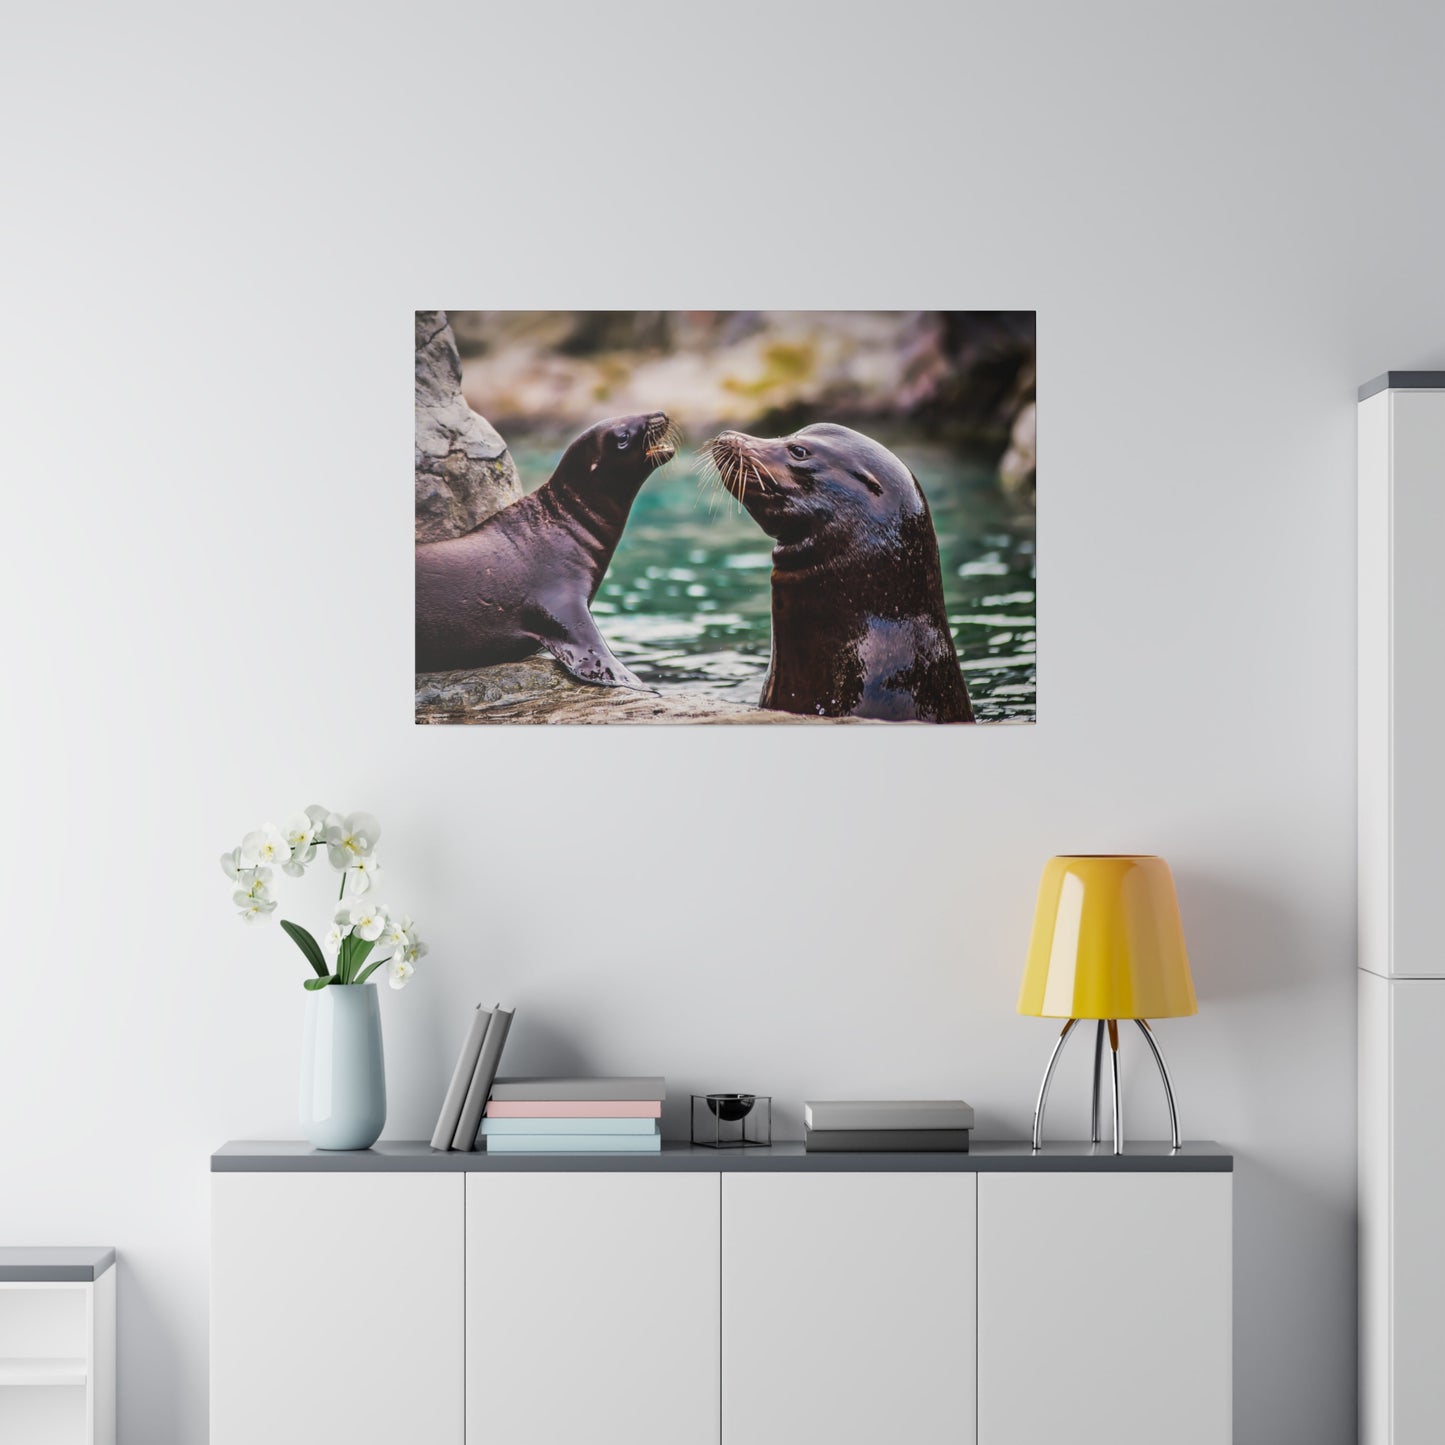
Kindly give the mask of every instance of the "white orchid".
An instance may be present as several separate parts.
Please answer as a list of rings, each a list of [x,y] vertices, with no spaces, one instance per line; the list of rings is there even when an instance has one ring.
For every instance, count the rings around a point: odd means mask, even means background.
[[[266,897],[263,892],[238,892],[233,895],[233,900],[239,908],[242,921],[248,923],[256,923],[264,921],[277,908],[277,902]]]
[[[280,865],[289,860],[291,849],[281,831],[273,824],[267,823],[257,830],[246,835],[241,844],[241,861],[245,866],[252,867],[263,865]]]
[[[231,851],[220,856],[220,865],[225,876],[233,882],[241,882],[248,878],[251,871],[242,863],[242,850],[239,846]]]
[[[335,814],[328,815],[325,831],[329,862],[339,870],[346,870],[360,859],[370,857],[379,836],[380,825],[372,815],[356,812],[342,818]]]
[[[388,920],[385,906],[363,903],[352,910],[350,919],[351,931],[365,941],[374,943],[380,938]]]
[[[282,926],[314,967],[315,976],[307,979],[307,988],[366,984],[379,969],[386,969],[389,983],[398,990],[414,975],[416,963],[428,952],[408,916],[392,917],[385,905],[374,901],[382,877],[374,853],[381,826],[372,815],[360,812],[341,815],[315,804],[287,816],[284,829],[268,823],[245,836],[240,846],[220,856],[221,870],[234,886],[233,901],[244,922],[262,922],[278,909],[269,889],[276,866],[289,877],[302,876],[322,845],[332,865],[342,872],[341,892],[322,952],[313,935],[298,925],[282,919]],[[330,959],[330,972],[323,973],[325,957]],[[379,957],[368,960],[374,948]]]
[[[350,895],[360,895],[380,886],[381,878],[381,870],[374,856],[357,859],[345,872],[343,882],[346,893]]]
[[[234,900],[255,898],[264,900],[269,898],[268,890],[272,877],[272,870],[267,867],[239,871],[237,880],[240,890],[233,895]]]

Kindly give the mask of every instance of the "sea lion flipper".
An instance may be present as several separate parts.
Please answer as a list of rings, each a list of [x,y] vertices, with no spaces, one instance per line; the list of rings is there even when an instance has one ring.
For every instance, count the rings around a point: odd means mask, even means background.
[[[613,655],[607,643],[598,630],[590,613],[584,609],[580,615],[558,620],[561,629],[557,634],[541,638],[543,647],[554,656],[573,677],[590,684],[631,688],[642,691],[652,691]]]

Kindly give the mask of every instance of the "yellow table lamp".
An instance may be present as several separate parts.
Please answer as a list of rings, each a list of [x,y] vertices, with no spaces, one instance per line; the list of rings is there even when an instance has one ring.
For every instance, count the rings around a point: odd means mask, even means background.
[[[1181,1146],[1172,1082],[1147,1019],[1196,1014],[1197,1008],[1173,879],[1167,863],[1157,856],[1075,855],[1050,858],[1040,883],[1028,960],[1018,1005],[1020,1014],[1067,1019],[1047,1063],[1034,1114],[1032,1142],[1034,1150],[1042,1148],[1042,1123],[1050,1082],[1064,1045],[1080,1019],[1097,1019],[1093,1068],[1092,1141],[1100,1143],[1100,1091],[1103,1044],[1106,1028],[1111,1049],[1114,1153],[1123,1153],[1123,1128],[1118,1059],[1118,1020],[1131,1018],[1138,1024],[1159,1069],[1169,1109],[1173,1149]]]

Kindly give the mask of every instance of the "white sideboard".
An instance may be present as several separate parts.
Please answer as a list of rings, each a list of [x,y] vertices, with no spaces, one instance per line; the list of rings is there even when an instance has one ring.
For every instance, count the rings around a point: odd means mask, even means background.
[[[423,1144],[389,1143],[355,1154],[326,1154],[298,1144],[230,1144],[213,1158],[211,1445],[391,1444],[398,1439],[445,1445],[789,1445],[809,1439],[851,1445],[893,1438],[914,1445],[1029,1445],[1051,1438],[1112,1445],[1227,1445],[1231,1427],[1231,1157],[1213,1145],[1133,1145],[1123,1157],[1086,1145],[977,1145],[970,1155],[806,1155],[798,1144],[726,1152],[669,1144],[660,1156],[434,1154]]]
[[[1439,1130],[1439,1101],[1445,1085],[1445,953],[1438,926],[1445,859],[1445,760],[1440,741],[1445,700],[1445,452],[1445,373],[1390,373],[1361,388],[1358,415],[1359,600],[1358,687],[1360,1438],[1363,1445],[1435,1445],[1445,1419],[1445,1315],[1445,1254],[1438,1220],[1445,1194],[1445,1142]]]
[[[112,1248],[0,1247],[0,1443],[19,1445],[113,1445],[116,1439],[115,1252]]]

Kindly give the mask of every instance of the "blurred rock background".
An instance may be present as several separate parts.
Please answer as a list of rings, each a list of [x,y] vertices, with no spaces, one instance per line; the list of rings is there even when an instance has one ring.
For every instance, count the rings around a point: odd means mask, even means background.
[[[448,313],[461,361],[461,391],[504,435],[579,430],[607,415],[666,408],[693,442],[724,425],[776,435],[817,420],[906,426],[916,436],[1011,460],[1001,478],[1012,498],[1032,501],[1036,381],[1036,333],[1034,312],[900,312],[674,311],[502,312],[458,311]]]

